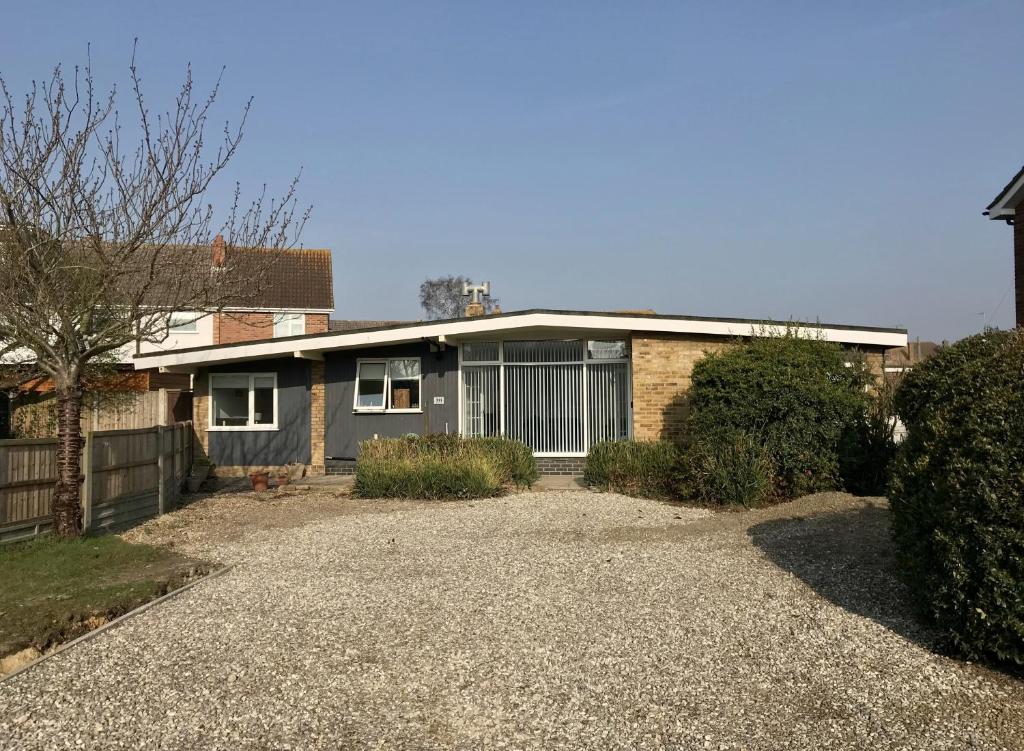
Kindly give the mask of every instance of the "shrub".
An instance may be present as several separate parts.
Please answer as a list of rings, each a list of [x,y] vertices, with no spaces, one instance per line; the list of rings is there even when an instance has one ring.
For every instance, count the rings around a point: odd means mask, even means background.
[[[794,331],[781,336],[758,336],[719,353],[711,353],[694,365],[689,400],[688,440],[695,445],[720,446],[734,431],[760,436],[776,470],[778,496],[786,498],[841,486],[839,453],[841,437],[865,418],[868,397],[865,388],[870,376],[861,363],[850,366],[851,358],[838,344],[798,336]]]
[[[839,449],[840,469],[844,488],[849,492],[860,495],[885,495],[891,466],[896,453],[895,431],[896,421],[893,404],[895,388],[891,383],[885,382],[873,389],[869,396],[867,409],[864,420],[855,421],[842,436]]]
[[[774,490],[775,468],[768,450],[758,438],[742,431],[716,434],[713,438],[691,444],[686,451],[684,479],[680,488],[682,495],[700,500],[704,503],[750,507],[763,505],[772,498]]]
[[[496,438],[479,439],[440,434],[421,437],[408,437],[361,442],[356,468],[355,493],[362,497],[425,498],[429,499],[487,497],[501,494],[506,485],[528,486],[537,479],[538,471],[531,451],[524,443]]]
[[[900,568],[919,607],[947,636],[951,647],[968,658],[1024,666],[1024,330],[988,331],[944,348],[910,373],[896,392],[895,408],[909,431],[895,460],[889,492]]]
[[[672,494],[679,468],[680,454],[677,445],[667,441],[606,441],[594,444],[587,455],[584,470],[584,481],[589,485],[630,495],[654,498],[666,498]]]

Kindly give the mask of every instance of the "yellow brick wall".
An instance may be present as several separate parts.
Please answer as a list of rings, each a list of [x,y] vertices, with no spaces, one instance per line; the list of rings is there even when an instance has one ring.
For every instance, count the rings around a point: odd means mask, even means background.
[[[678,441],[683,439],[687,412],[685,396],[690,386],[690,378],[694,364],[711,351],[719,351],[731,345],[729,341],[719,337],[644,333],[636,333],[631,336],[633,407],[633,437],[639,440],[665,439]]]
[[[195,458],[198,462],[207,460],[209,447],[208,439],[209,413],[208,372],[204,370],[198,370],[193,379],[193,430],[195,434]]]
[[[323,474],[325,470],[325,363],[313,361],[311,365],[311,398],[310,402],[311,450],[310,465],[308,469],[309,474]]]

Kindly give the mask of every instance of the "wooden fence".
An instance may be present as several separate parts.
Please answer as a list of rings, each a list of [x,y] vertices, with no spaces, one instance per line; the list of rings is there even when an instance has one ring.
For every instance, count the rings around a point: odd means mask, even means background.
[[[82,498],[84,527],[90,531],[112,531],[124,529],[170,510],[179,499],[181,488],[192,466],[192,426],[189,421],[172,425],[130,430],[93,431],[86,433],[82,457]],[[51,527],[51,507],[56,476],[56,439],[19,439],[0,441],[0,542],[29,539]]]
[[[187,420],[191,414],[191,392],[162,388],[154,391],[138,392],[121,392],[106,394],[104,398],[89,397],[84,400],[81,418],[81,429],[84,434],[90,431],[105,431],[147,428],[159,425],[171,426],[178,421]],[[22,438],[47,438],[55,435],[57,420],[57,405],[53,392],[41,395],[20,396],[10,406],[9,429],[12,435]],[[8,434],[0,431],[0,436]]]

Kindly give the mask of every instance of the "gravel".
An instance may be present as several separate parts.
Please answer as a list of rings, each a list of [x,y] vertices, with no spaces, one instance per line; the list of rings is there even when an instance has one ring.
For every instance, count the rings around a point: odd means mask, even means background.
[[[610,494],[566,491],[519,494],[501,499],[436,505],[377,504],[298,493],[275,499],[274,523],[259,524],[259,504],[239,534],[206,534],[193,528],[205,515],[189,509],[164,518],[140,538],[179,539],[178,548],[238,564],[236,568],[0,685],[0,748],[435,748],[1018,749],[1024,736],[1024,682],[939,655],[930,648],[934,637],[912,620],[893,574],[887,512],[881,501],[828,493],[763,511],[720,514]],[[204,500],[207,508],[253,505],[251,493]],[[283,524],[289,503],[302,523]]]

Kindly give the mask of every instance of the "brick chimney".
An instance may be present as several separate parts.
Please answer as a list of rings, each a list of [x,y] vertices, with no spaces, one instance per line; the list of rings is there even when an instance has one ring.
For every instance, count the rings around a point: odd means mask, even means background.
[[[222,268],[226,266],[226,248],[224,239],[222,235],[218,234],[215,238],[212,245],[212,266],[216,268]]]
[[[473,317],[485,315],[485,307],[481,301],[481,296],[490,296],[490,282],[488,281],[478,285],[474,285],[473,282],[466,282],[463,286],[463,295],[472,297],[464,311],[464,317]]]

